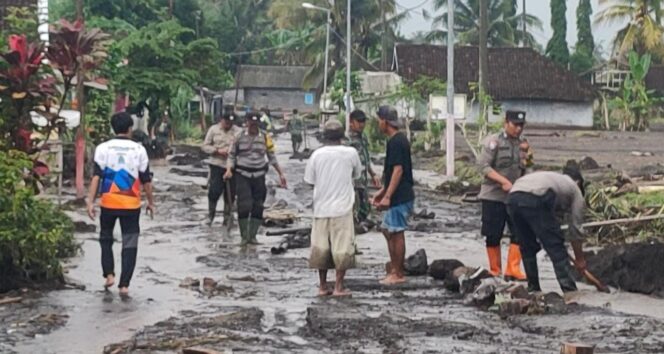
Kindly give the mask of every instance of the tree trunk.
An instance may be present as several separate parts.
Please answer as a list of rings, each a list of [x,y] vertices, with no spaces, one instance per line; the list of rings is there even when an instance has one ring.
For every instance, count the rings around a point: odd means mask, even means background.
[[[84,109],[85,105],[84,76],[83,70],[80,66],[77,73],[77,79],[76,94],[78,105],[78,109],[80,113],[80,124],[76,135],[75,150],[75,159],[76,163],[75,170],[75,177],[76,195],[77,199],[83,199],[85,195],[84,170],[85,166],[85,152],[86,138]],[[77,20],[82,21],[84,20],[83,13],[83,0],[77,0],[76,4],[77,14]]]
[[[387,71],[387,33],[386,18],[386,14],[384,6],[384,0],[380,0],[381,13],[382,21],[382,28],[381,63],[381,71]]]

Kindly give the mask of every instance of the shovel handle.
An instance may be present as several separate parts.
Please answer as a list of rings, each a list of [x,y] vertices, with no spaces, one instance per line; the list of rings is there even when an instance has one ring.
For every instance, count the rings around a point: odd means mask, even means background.
[[[604,283],[594,276],[591,272],[586,269],[585,269],[582,274],[593,286],[595,286],[598,291],[606,293],[610,293],[610,291],[609,287],[604,284]],[[576,266],[576,261],[572,258],[571,259],[572,263]]]

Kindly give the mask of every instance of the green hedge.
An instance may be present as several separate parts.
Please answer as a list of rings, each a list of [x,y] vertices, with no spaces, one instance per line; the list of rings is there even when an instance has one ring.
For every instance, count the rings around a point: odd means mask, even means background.
[[[25,154],[13,150],[8,152],[0,151],[0,189],[4,192],[0,193],[0,291],[4,291],[17,287],[45,281],[62,279],[61,258],[73,256],[79,250],[73,235],[73,223],[68,217],[49,201],[37,198],[31,188],[26,187],[24,179],[32,164]]]

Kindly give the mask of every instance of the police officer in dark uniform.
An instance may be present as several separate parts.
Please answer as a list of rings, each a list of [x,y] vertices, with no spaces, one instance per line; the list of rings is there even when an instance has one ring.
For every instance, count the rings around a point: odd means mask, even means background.
[[[499,276],[502,272],[500,243],[506,224],[512,229],[505,202],[514,182],[520,177],[526,173],[529,147],[526,139],[521,136],[525,122],[525,112],[519,111],[507,111],[503,131],[489,136],[484,140],[482,153],[478,158],[478,163],[484,176],[479,197],[482,203],[482,226],[481,233],[486,239],[486,245],[490,271],[495,276]],[[526,276],[521,270],[521,256],[520,249],[512,231],[506,267],[504,275],[507,280],[525,280]]]

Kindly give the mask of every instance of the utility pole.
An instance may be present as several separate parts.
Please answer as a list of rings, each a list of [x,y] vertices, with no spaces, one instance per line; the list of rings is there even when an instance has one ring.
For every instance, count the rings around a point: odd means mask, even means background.
[[[346,68],[346,125],[345,123],[346,131],[346,135],[348,135],[350,128],[351,97],[351,52],[352,48],[351,19],[351,6],[352,0],[347,0],[347,15],[346,42],[347,46],[346,51],[347,51]]]
[[[454,105],[454,97],[455,93],[454,84],[454,15],[454,1],[448,0],[448,22],[447,45],[447,108],[448,112],[446,123],[446,175],[452,178],[455,174],[455,150],[455,128]]]
[[[480,22],[479,45],[479,95],[480,119],[478,121],[488,123],[488,108],[486,104],[485,96],[487,92],[488,70],[488,46],[487,42],[488,30],[488,0],[480,0]]]
[[[169,18],[172,19],[174,10],[174,0],[169,0]]]
[[[80,115],[80,123],[75,138],[75,158],[76,162],[75,167],[75,177],[76,195],[77,199],[83,199],[85,196],[84,171],[85,163],[85,154],[86,142],[84,109],[85,107],[84,76],[83,69],[79,66],[77,71],[76,102]],[[76,0],[77,21],[84,22],[83,0]],[[59,104],[64,104],[64,101]]]
[[[382,46],[381,57],[381,71],[387,71],[387,33],[386,14],[385,9],[384,0],[380,0],[381,13],[382,21],[382,43],[381,48]]]
[[[528,45],[526,39],[527,31],[526,12],[526,0],[522,0],[522,24],[523,28],[522,37],[522,43],[523,47],[527,47]]]

